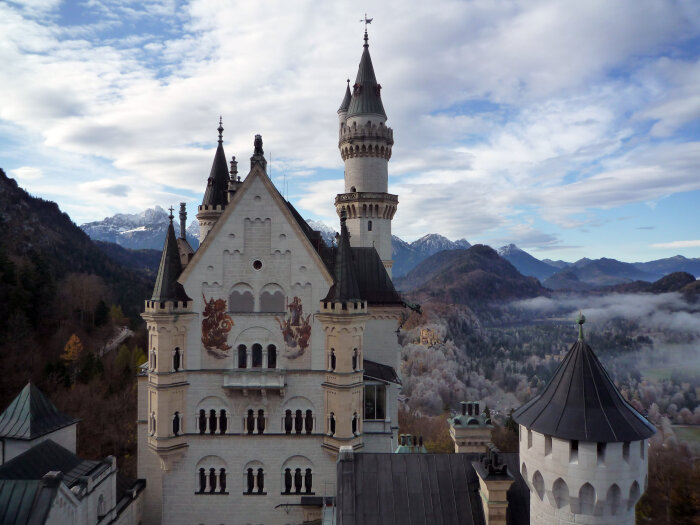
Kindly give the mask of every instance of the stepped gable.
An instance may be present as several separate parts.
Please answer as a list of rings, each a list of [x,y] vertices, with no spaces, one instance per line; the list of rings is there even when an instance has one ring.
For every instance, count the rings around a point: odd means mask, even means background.
[[[229,172],[228,165],[224,151],[222,134],[224,129],[220,118],[219,126],[218,130],[219,134],[218,144],[214,159],[208,180],[207,185],[202,203],[203,206],[220,206],[225,207],[228,201],[228,194]]]
[[[70,487],[79,482],[81,477],[88,475],[101,465],[109,466],[109,461],[84,460],[63,447],[52,440],[48,439],[35,446],[4,464],[0,468],[0,480],[39,480],[50,471],[57,471],[62,473],[65,484]]]
[[[0,416],[0,437],[25,440],[31,440],[61,428],[75,423],[79,421],[60,412],[56,406],[32,383],[28,383]]]
[[[350,302],[362,300],[355,271],[355,266],[353,260],[353,253],[350,246],[349,239],[349,235],[346,224],[347,217],[345,211],[343,211],[340,218],[341,228],[334,265],[334,282],[323,301]]]
[[[173,216],[171,214],[158,272],[151,300],[156,302],[175,301],[190,301],[182,285],[177,280],[182,272],[182,268],[177,241],[175,234],[173,223]]]
[[[645,440],[655,433],[655,428],[623,398],[593,351],[584,339],[582,326],[586,317],[579,316],[579,338],[568,353],[541,394],[537,396],[513,413],[513,418],[518,424],[540,433],[564,439],[594,442],[616,442]]]
[[[386,114],[382,102],[380,94],[381,87],[377,82],[369,51],[368,38],[367,32],[365,30],[364,41],[364,49],[359,66],[357,75],[353,90],[352,97],[349,104],[347,117],[366,114],[375,114],[383,116],[386,120]]]

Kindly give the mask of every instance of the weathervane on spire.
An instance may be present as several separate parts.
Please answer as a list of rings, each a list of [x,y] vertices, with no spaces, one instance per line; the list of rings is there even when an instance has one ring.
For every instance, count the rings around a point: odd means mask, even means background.
[[[365,31],[364,35],[365,45],[366,47],[368,44],[368,40],[367,25],[372,23],[373,19],[374,18],[369,18],[367,17],[367,13],[365,13],[364,18],[359,21],[365,23]]]

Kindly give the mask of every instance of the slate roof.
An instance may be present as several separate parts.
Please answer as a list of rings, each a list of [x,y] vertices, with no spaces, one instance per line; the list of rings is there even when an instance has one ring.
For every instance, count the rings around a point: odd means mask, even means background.
[[[102,461],[86,460],[82,459],[52,440],[48,439],[42,442],[4,464],[0,468],[0,480],[39,480],[50,471],[58,471],[63,473],[63,481],[70,488],[83,476],[87,475],[96,470],[102,465],[107,465]]]
[[[537,396],[514,412],[513,417],[516,422],[528,428],[544,434],[564,439],[594,442],[615,442],[644,440],[655,433],[655,428],[623,398],[593,351],[583,338],[582,329],[581,336],[572,347],[542,392]]]
[[[337,525],[404,525],[484,525],[485,521],[479,488],[479,480],[472,463],[480,458],[480,454],[402,454],[354,453],[351,460],[340,460],[337,464]],[[529,491],[519,472],[517,453],[502,454],[515,480],[507,494],[508,502],[507,525],[525,525],[529,523]]]
[[[328,293],[322,301],[334,301],[338,302],[347,301],[357,301],[361,300],[361,296],[352,252],[349,241],[349,235],[346,224],[346,216],[341,214],[341,232],[339,237],[334,264],[334,283],[330,288]]]
[[[153,293],[151,300],[156,302],[173,301],[190,301],[182,285],[177,280],[182,271],[178,245],[173,224],[173,216],[171,215],[157,275]]]
[[[348,111],[352,95],[351,94],[349,86],[349,79],[347,84],[346,89],[344,97],[338,110],[338,113],[344,112]]]
[[[0,416],[0,437],[27,440],[31,440],[61,428],[78,422],[78,420],[61,413],[55,405],[32,383],[28,383]]]
[[[219,131],[219,139],[217,148],[204,195],[202,205],[217,206],[226,206],[228,199],[228,193],[229,171],[222,143],[222,136],[223,128],[220,122]]]
[[[401,382],[393,367],[366,359],[363,360],[364,372],[363,376],[365,380],[377,380],[399,384],[401,384]]]
[[[365,32],[365,41],[363,53],[361,58],[355,83],[353,89],[352,97],[349,105],[347,117],[365,114],[377,114],[386,118],[386,114],[384,110],[380,94],[381,87],[377,83],[369,51],[367,32]]]
[[[4,525],[39,525],[45,522],[57,491],[57,486],[47,485],[43,480],[0,480],[0,522]]]

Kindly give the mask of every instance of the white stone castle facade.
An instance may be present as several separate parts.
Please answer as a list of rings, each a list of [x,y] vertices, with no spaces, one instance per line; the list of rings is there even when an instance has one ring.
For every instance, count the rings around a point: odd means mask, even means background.
[[[336,196],[336,206],[342,221],[338,246],[329,249],[282,196],[267,176],[261,138],[257,135],[249,173],[241,182],[234,157],[228,168],[219,127],[219,144],[198,216],[202,243],[195,253],[170,225],[154,293],[143,314],[148,329],[149,359],[138,380],[138,476],[147,480],[144,523],[195,524],[299,523],[321,516],[321,497],[335,495],[337,453],[341,445],[364,451],[390,452],[397,446],[398,346],[396,331],[403,306],[391,283],[391,220],[398,204],[397,196],[386,193],[392,142],[366,42],[353,94],[348,89],[340,111],[340,151],[345,163],[346,193]]]

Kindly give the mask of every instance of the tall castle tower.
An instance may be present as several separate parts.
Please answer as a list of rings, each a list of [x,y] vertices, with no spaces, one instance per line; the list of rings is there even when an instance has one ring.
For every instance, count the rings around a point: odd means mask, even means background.
[[[635,521],[635,505],[646,488],[648,464],[647,451],[649,437],[655,433],[654,427],[623,399],[600,362],[584,339],[582,326],[586,318],[579,316],[579,337],[542,393],[516,411],[513,417],[519,425],[521,474],[530,488],[530,523],[540,525],[563,525],[584,523],[590,525],[633,525]]]
[[[377,83],[369,51],[368,36],[365,30],[363,51],[355,83],[351,94],[349,84],[338,112],[339,118],[339,149],[345,165],[345,193],[337,195],[335,200],[336,210],[339,217],[344,209],[347,214],[347,227],[351,236],[350,240],[352,247],[375,247],[389,275],[393,266],[391,247],[391,223],[398,204],[398,197],[388,193],[388,166],[393,144],[393,130],[385,125],[387,118],[381,99],[381,85]]]

